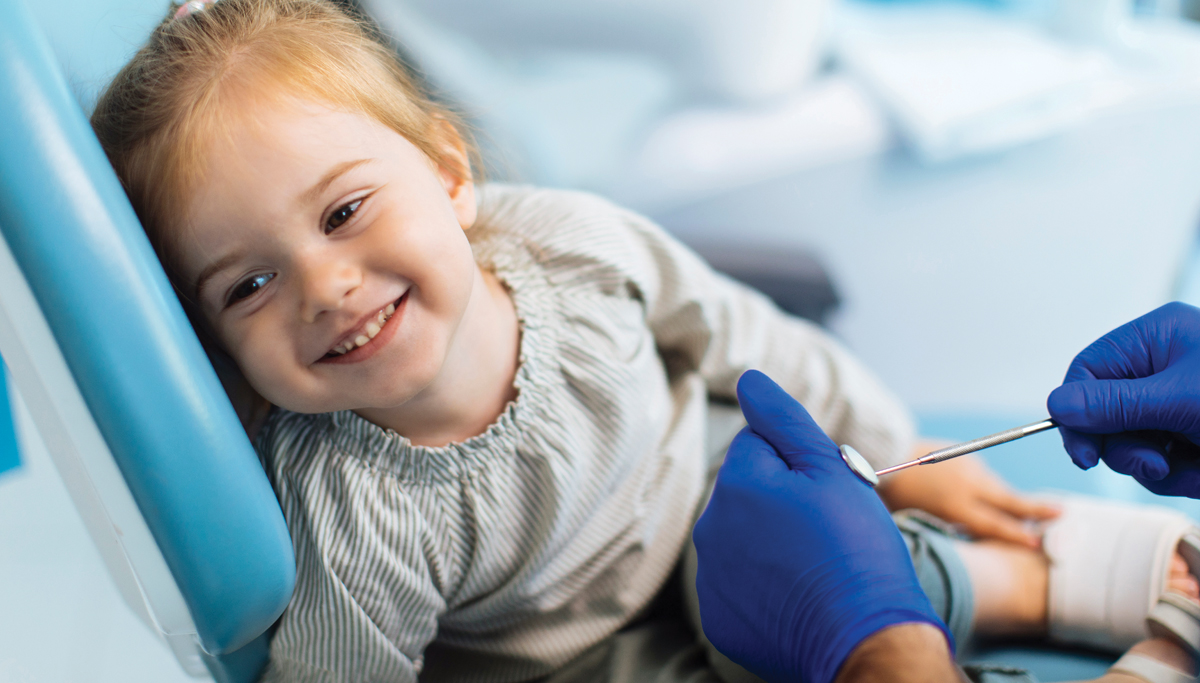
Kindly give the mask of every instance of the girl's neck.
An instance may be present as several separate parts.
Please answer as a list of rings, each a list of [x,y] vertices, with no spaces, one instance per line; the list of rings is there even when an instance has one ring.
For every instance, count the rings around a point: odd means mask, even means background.
[[[361,409],[354,412],[379,426],[395,430],[417,445],[436,447],[465,440],[486,431],[517,396],[513,383],[518,365],[520,333],[515,309],[509,292],[494,274],[477,269],[469,303],[439,374],[432,384],[411,400],[398,407]]]

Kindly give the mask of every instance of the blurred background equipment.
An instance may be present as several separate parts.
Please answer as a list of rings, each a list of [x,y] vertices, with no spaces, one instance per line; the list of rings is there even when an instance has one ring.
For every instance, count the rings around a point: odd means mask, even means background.
[[[459,104],[482,133],[490,177],[596,191],[656,219],[724,270],[761,288],[790,310],[826,322],[918,412],[926,434],[960,440],[1035,419],[1074,353],[1106,331],[1175,297],[1200,303],[1200,250],[1195,249],[1200,203],[1200,29],[1200,0],[880,0],[620,1],[345,0],[371,13],[442,96]],[[22,464],[0,476],[0,611],[23,618],[0,620],[0,681],[186,681],[173,659],[121,603],[64,492],[20,396],[13,397]],[[84,111],[89,110],[100,89],[166,12],[163,0],[30,2]],[[1021,486],[1045,485],[1139,500],[1149,496],[1127,477],[1075,471],[1051,435],[999,447],[992,465]],[[1046,681],[1102,672],[1103,661],[1053,653],[1035,666]],[[1171,501],[1196,517],[1195,501]],[[1028,648],[1012,661],[1031,662]]]
[[[826,23],[789,43],[769,42],[785,62],[802,52],[821,56],[810,78],[756,93],[696,87],[688,59],[701,52],[703,16],[719,17],[726,3],[689,3],[687,11],[625,11],[625,3],[590,3],[564,6],[538,26],[498,30],[513,9],[467,1],[359,0],[403,46],[430,81],[475,119],[493,153],[495,175],[548,185],[592,189],[653,217],[684,240],[698,245],[733,244],[746,251],[811,250],[828,269],[844,302],[829,324],[920,412],[996,411],[1033,416],[1075,352],[1101,333],[1171,298],[1193,243],[1200,195],[1200,30],[1157,7],[1135,15],[1133,3],[1095,2],[1111,32],[1075,29],[1100,20],[1072,2],[842,2],[825,13]],[[772,3],[749,3],[732,35],[747,36],[777,20]],[[574,20],[598,27],[588,40],[556,38],[556,28]],[[990,321],[990,311],[1021,310],[1021,322],[1000,333]],[[660,37],[653,45],[613,36],[624,15],[628,31]],[[704,59],[718,62],[736,50],[709,48]],[[665,1],[646,3],[647,8],[674,7]]]

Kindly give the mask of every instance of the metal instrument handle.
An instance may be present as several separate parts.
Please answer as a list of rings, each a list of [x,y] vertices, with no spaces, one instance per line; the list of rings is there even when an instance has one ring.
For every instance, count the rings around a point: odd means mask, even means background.
[[[1047,419],[1037,422],[1007,430],[931,452],[917,459],[877,471],[876,475],[881,476],[914,466],[937,463],[1018,439],[1057,427],[1053,420]]]

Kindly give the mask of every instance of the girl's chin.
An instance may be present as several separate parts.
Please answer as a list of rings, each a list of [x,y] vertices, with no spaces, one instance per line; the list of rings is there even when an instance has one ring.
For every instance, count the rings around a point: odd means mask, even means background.
[[[365,417],[369,414],[381,415],[394,411],[401,411],[411,406],[414,399],[422,398],[422,394],[434,381],[436,374],[432,374],[427,378],[415,378],[410,374],[386,385],[387,389],[380,387],[381,391],[377,393],[372,392],[365,395],[360,392],[357,396],[356,405],[351,409]]]

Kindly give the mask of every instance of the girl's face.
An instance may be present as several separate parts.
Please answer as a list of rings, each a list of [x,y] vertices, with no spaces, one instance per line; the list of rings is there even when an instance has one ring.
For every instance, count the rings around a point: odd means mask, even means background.
[[[417,395],[438,376],[463,317],[478,270],[464,232],[476,219],[472,183],[458,180],[400,135],[371,118],[307,102],[287,101],[253,108],[234,133],[211,148],[203,184],[191,197],[177,245],[182,256],[180,276],[212,330],[256,390],[272,403],[300,412],[396,407]]]

